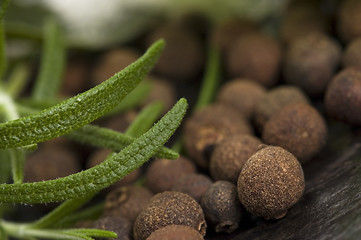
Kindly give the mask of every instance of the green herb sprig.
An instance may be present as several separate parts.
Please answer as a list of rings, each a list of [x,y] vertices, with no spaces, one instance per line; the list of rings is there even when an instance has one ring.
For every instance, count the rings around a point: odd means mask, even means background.
[[[102,204],[77,213],[76,211],[93,198],[96,193],[112,184],[142,165],[152,156],[174,159],[180,157],[177,153],[163,146],[180,124],[187,108],[187,101],[181,98],[170,111],[155,124],[163,107],[160,103],[152,103],[143,109],[125,133],[119,132],[89,124],[94,120],[102,116],[128,109],[143,100],[150,85],[145,83],[136,88],[141,81],[154,65],[165,44],[163,40],[159,40],[150,47],[145,54],[132,64],[104,82],[85,92],[60,102],[58,96],[66,53],[62,30],[53,19],[48,21],[45,30],[41,67],[31,97],[27,103],[16,101],[25,84],[29,69],[23,64],[17,64],[18,74],[10,74],[9,80],[2,78],[0,89],[0,150],[0,208],[6,203],[46,203],[64,201],[58,207],[37,221],[30,223],[15,223],[0,219],[0,239],[11,237],[19,239],[85,239],[90,240],[96,237],[117,238],[114,232],[95,229],[68,229],[77,219],[92,216],[98,216],[102,208]],[[63,135],[77,141],[99,147],[111,148],[114,152],[102,163],[90,169],[65,177],[41,182],[23,183],[24,165],[28,151],[35,149],[38,143]],[[3,0],[0,11],[0,77],[5,76],[6,67],[3,16],[10,1]],[[12,184],[8,181],[12,175]]]

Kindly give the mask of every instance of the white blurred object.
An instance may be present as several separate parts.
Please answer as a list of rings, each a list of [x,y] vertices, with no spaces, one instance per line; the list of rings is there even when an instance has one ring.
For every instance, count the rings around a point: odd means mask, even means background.
[[[102,1],[96,0],[43,0],[44,4],[53,12],[58,16],[65,26],[68,34],[68,38],[71,43],[88,47],[99,47],[111,45],[120,42],[128,41],[141,32],[145,28],[149,26],[160,13],[160,11],[163,7],[161,1],[157,0],[106,0]]]
[[[62,20],[68,32],[68,39],[73,43],[88,47],[99,47],[111,45],[120,42],[129,41],[135,36],[143,31],[156,21],[157,17],[164,16],[170,17],[181,14],[188,11],[197,11],[205,14],[217,21],[232,16],[242,16],[257,20],[273,14],[278,14],[284,7],[288,0],[106,0],[102,1],[96,0],[38,0],[41,1]]]

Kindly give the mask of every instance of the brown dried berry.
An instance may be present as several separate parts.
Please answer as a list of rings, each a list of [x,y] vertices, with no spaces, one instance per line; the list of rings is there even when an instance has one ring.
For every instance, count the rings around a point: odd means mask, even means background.
[[[78,160],[74,153],[65,148],[61,147],[46,147],[40,148],[34,153],[28,157],[25,163],[25,167],[24,182],[35,182],[54,179],[67,176],[76,173],[80,171],[80,165]]]
[[[329,27],[325,17],[322,13],[318,1],[291,1],[289,5],[282,16],[282,20],[280,26],[280,37],[285,43],[289,43],[301,37],[313,32],[327,32]]]
[[[147,45],[149,45],[160,38],[164,38],[167,43],[154,68],[154,71],[165,77],[182,82],[190,81],[202,70],[204,62],[204,52],[200,40],[190,32],[183,29],[184,28],[163,27],[153,32],[147,39]]]
[[[212,181],[207,175],[194,173],[192,174],[187,174],[175,181],[172,187],[172,191],[176,191],[185,193],[192,197],[198,202],[199,202],[201,197],[212,183]]]
[[[254,119],[256,123],[259,128],[263,128],[264,124],[268,121],[270,117],[284,107],[290,104],[299,103],[308,103],[309,101],[308,97],[302,92],[302,90],[297,87],[289,85],[285,85],[283,86],[279,86],[272,89],[268,92],[265,96],[258,104],[255,109]]]
[[[121,216],[105,216],[95,221],[93,225],[93,228],[111,231],[115,232],[118,236],[117,238],[107,238],[108,240],[112,239],[117,240],[129,240],[131,239],[132,227],[131,223],[125,218]]]
[[[237,185],[238,191],[238,197],[243,205],[248,211],[257,216],[261,216],[267,219],[273,218],[278,219],[285,216],[289,208],[295,204],[301,197],[304,191],[305,185],[303,171],[301,166],[297,159],[289,152],[280,147],[268,146],[258,151],[253,155],[249,159],[245,164],[239,176]]]
[[[242,77],[251,79],[256,81],[267,87],[273,86],[276,83],[281,61],[281,49],[279,43],[267,35],[259,33],[252,33],[240,37],[229,50],[226,60],[226,67],[230,77]]]
[[[344,68],[352,67],[358,69],[360,72],[361,70],[361,37],[358,37],[353,40],[347,45],[346,49],[343,54],[342,61]]]
[[[228,52],[228,50],[234,43],[237,39],[243,35],[257,30],[258,28],[257,24],[247,19],[229,19],[231,20],[224,21],[215,26],[211,33],[210,41],[216,46],[224,53]]]
[[[240,112],[245,118],[250,119],[253,117],[254,110],[259,101],[264,97],[266,93],[266,89],[260,84],[254,81],[246,79],[238,78],[224,84],[220,90],[219,90],[217,98],[217,102],[223,103],[223,104],[231,106],[240,111]]]
[[[156,230],[169,225],[182,225],[189,226],[195,229],[203,236],[205,235],[207,225],[205,221],[202,209],[198,203],[193,198],[186,194],[179,192],[172,191],[168,191],[157,194],[153,197],[150,202],[141,212],[138,216],[134,224],[134,240],[145,240],[150,234]]]
[[[100,60],[94,71],[94,75],[93,79],[94,85],[100,84],[101,83],[109,78],[135,61],[141,56],[135,49],[129,48],[119,48],[117,49],[113,49],[101,56]]]
[[[244,164],[253,153],[255,153],[258,147],[262,143],[259,139],[253,136],[244,134],[236,134],[228,137],[216,145],[211,157],[209,168],[210,174],[214,180],[226,180],[235,184],[236,184],[239,174]]]
[[[151,164],[147,170],[145,174],[145,184],[152,192],[157,193],[169,190],[171,190],[174,182],[181,177],[188,174],[195,173],[196,171],[196,167],[193,162],[182,156],[175,160],[161,159],[155,159]]]
[[[341,2],[338,13],[336,25],[340,39],[344,41],[345,42],[349,42],[353,40],[355,38],[361,36],[361,17],[360,13],[361,9],[361,1],[357,0],[346,0]]]
[[[326,35],[320,33],[314,32],[299,38],[293,42],[291,42],[286,54],[283,69],[285,81],[289,83],[297,85],[310,95],[317,96],[323,93],[328,83],[331,79],[340,61],[341,53],[341,48],[337,42]]]
[[[344,70],[339,73],[333,78],[328,86],[325,96],[325,105],[327,113],[334,118],[338,119],[349,124],[359,126],[361,125],[361,71],[351,68],[349,68]]]
[[[202,168],[208,168],[209,156],[207,155],[207,151],[217,143],[224,139],[224,138],[233,134],[252,134],[253,131],[249,123],[245,120],[243,116],[236,111],[232,107],[222,104],[212,104],[196,112],[186,121],[184,131],[184,141],[187,152],[192,159]]]
[[[129,185],[129,186],[118,187],[118,188],[114,190],[107,194],[105,203],[104,214],[106,216],[121,216],[127,219],[132,223],[133,223],[138,215],[141,211],[149,202],[153,195],[149,190],[143,187]]]
[[[205,215],[207,223],[214,226],[216,232],[225,232],[229,233],[232,232],[238,228],[242,213],[241,205],[238,198],[237,193],[237,189],[236,185],[227,181],[217,181],[211,185],[202,197],[200,203]]]
[[[205,239],[203,237],[198,231],[191,227],[182,225],[168,225],[157,230],[152,233],[151,234],[146,240],[201,240]]]
[[[301,103],[286,106],[274,115],[271,118],[265,125],[262,136],[263,141],[268,144],[282,147],[296,156],[301,163],[304,163],[316,156],[326,143],[327,137],[327,129],[325,121],[315,108],[307,104]]]

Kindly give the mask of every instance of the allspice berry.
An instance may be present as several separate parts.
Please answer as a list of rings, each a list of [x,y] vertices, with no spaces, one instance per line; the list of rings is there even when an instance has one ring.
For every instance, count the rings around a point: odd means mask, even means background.
[[[293,154],[302,163],[304,163],[316,156],[326,143],[327,137],[327,127],[323,118],[315,108],[307,104],[301,103],[286,106],[270,118],[270,120],[265,124],[262,135],[262,139],[265,143],[282,147]]]
[[[235,184],[236,184],[239,174],[244,164],[253,153],[255,153],[257,149],[261,142],[258,138],[250,135],[244,134],[237,134],[228,137],[216,145],[211,157],[209,168],[210,173],[211,177],[215,180],[226,180]]]
[[[155,193],[171,190],[174,182],[181,177],[188,174],[196,173],[196,167],[193,162],[188,159],[184,157],[180,156],[177,160],[161,159],[155,159],[150,165],[145,174],[145,184],[148,189]]]
[[[223,103],[223,104],[231,106],[238,110],[246,119],[252,119],[255,108],[259,101],[264,97],[266,93],[266,89],[260,84],[254,81],[247,79],[238,78],[225,83],[220,89],[217,96],[217,102]]]
[[[263,217],[266,219],[278,219],[285,216],[289,208],[293,206],[301,197],[304,191],[305,185],[302,167],[294,155],[280,147],[270,146],[261,149],[251,156],[244,166],[239,176],[237,186],[239,199],[248,212],[254,215]]]
[[[145,240],[201,240],[205,239],[203,237],[198,231],[191,227],[182,225],[169,225],[164,227],[163,227],[151,233],[151,235]]]
[[[211,32],[210,40],[212,44],[220,49],[222,53],[227,53],[229,48],[234,45],[235,41],[240,37],[250,32],[256,31],[259,27],[257,23],[253,22],[248,19],[237,18],[233,18],[219,23],[219,24],[215,25]]]
[[[312,32],[327,32],[329,27],[325,17],[321,10],[319,1],[289,1],[287,8],[282,15],[280,26],[280,33],[279,33],[281,40],[287,44],[295,40]]]
[[[155,195],[150,202],[141,212],[138,216],[134,224],[134,240],[144,240],[153,232],[163,227],[170,225],[185,225],[193,228],[203,236],[205,235],[207,225],[205,221],[203,212],[201,207],[193,198],[186,194],[179,192],[171,191],[167,191]]]
[[[226,68],[230,77],[242,77],[251,79],[256,81],[267,87],[271,87],[276,83],[279,71],[281,60],[281,49],[280,44],[269,36],[261,33],[252,33],[243,36],[237,39],[234,44],[229,50],[226,60]]]
[[[166,240],[202,240],[204,239],[202,235],[196,230],[194,228],[182,225],[170,225],[158,229],[150,234],[147,240],[161,240],[159,239]]]
[[[357,69],[357,70],[361,71],[361,36],[357,38],[356,38],[349,43],[343,53],[342,60],[342,64],[344,68],[352,67]]]
[[[323,94],[328,83],[331,79],[335,71],[339,64],[341,55],[341,48],[337,42],[325,34],[314,32],[307,35],[300,37],[293,42],[291,42],[289,47],[286,52],[283,68],[284,77],[286,82],[296,85],[303,89],[307,93],[312,96],[317,96]]]
[[[142,187],[138,186],[129,185],[127,186],[119,187],[113,190],[106,195],[104,214],[106,216],[121,216],[127,219],[132,223],[133,223],[138,215],[141,211],[149,202],[153,195],[147,188]]]
[[[337,17],[336,26],[339,38],[344,42],[349,42],[353,40],[355,38],[361,36],[361,24],[360,26],[361,18],[360,12],[361,10],[361,2],[358,0],[345,0],[340,3],[339,11],[337,15]]]
[[[295,86],[289,85],[283,85],[273,88],[268,91],[263,99],[256,105],[254,116],[254,120],[257,126],[262,129],[264,125],[270,118],[274,114],[284,107],[290,104],[299,103],[306,103],[310,102],[306,94],[299,88]]]
[[[209,151],[214,145],[222,140],[226,137],[236,133],[245,134],[252,134],[253,132],[252,128],[242,115],[233,108],[223,104],[212,104],[194,113],[186,121],[184,129],[184,141],[186,150],[189,155],[197,164],[199,166],[206,169],[208,166],[210,156]]]
[[[214,226],[216,232],[225,232],[229,233],[232,232],[238,228],[241,219],[242,213],[241,204],[238,198],[236,185],[227,181],[217,181],[212,184],[205,193],[202,197],[200,203],[205,215],[206,220],[208,224]]]
[[[357,126],[361,126],[361,71],[353,68],[347,68],[339,73],[333,78],[328,86],[325,95],[325,105],[327,114],[334,118],[342,121],[349,124]]]
[[[116,233],[118,236],[117,238],[108,238],[106,239],[123,240],[131,240],[132,226],[130,222],[125,218],[121,216],[106,216],[100,218],[93,223],[93,228],[104,230],[112,231]]]
[[[203,67],[204,61],[204,50],[200,41],[193,33],[182,28],[178,28],[170,26],[166,26],[157,29],[148,36],[147,41],[147,45],[149,45],[160,38],[164,38],[167,43],[154,68],[155,72],[164,77],[181,82],[188,82],[196,77],[198,73],[200,73]]]
[[[192,173],[194,174],[188,174],[181,177],[175,181],[173,185],[171,190],[185,193],[192,197],[198,202],[199,202],[201,197],[212,183],[212,181],[207,175],[196,173]]]
[[[118,49],[113,49],[107,52],[102,56],[100,58],[99,62],[96,66],[94,71],[93,84],[96,85],[101,83],[106,80],[132,63],[138,59],[141,55],[135,49],[129,48],[116,48]]]

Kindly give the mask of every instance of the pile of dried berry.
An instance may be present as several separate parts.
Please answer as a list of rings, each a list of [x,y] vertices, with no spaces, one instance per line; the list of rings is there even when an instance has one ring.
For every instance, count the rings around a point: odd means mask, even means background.
[[[98,57],[98,61],[90,62],[85,54],[73,54],[65,75],[63,93],[67,95],[77,93],[107,78],[139,57],[138,51],[161,37],[168,43],[148,80],[152,87],[142,106],[155,100],[163,101],[165,112],[173,105],[178,97],[185,96],[191,104],[189,112],[181,128],[180,137],[183,141],[182,155],[178,160],[152,159],[147,166],[132,173],[105,191],[105,207],[103,215],[94,222],[81,222],[78,226],[90,226],[115,231],[121,239],[149,240],[158,239],[221,239],[220,234],[235,232],[241,236],[242,224],[249,226],[247,222],[258,218],[279,219],[285,216],[302,197],[305,187],[302,165],[317,158],[327,141],[327,122],[332,118],[354,126],[361,126],[361,13],[361,0],[339,1],[314,1],[291,1],[284,13],[274,35],[265,31],[262,24],[243,19],[233,19],[214,25],[204,17],[196,14],[190,14],[150,30],[148,34],[124,47],[112,49]],[[42,146],[26,161],[26,181],[39,181],[68,175],[79,171],[81,166],[91,167],[103,161],[110,151],[78,148],[67,140],[57,139]],[[222,82],[212,103],[205,107],[192,111],[206,66],[206,48],[210,44],[219,49],[221,54]],[[130,109],[126,113],[101,120],[98,124],[119,131],[125,131],[137,114],[137,109]],[[85,82],[90,77],[94,82]],[[77,159],[88,159],[84,163]],[[87,75],[91,67],[93,72]]]

